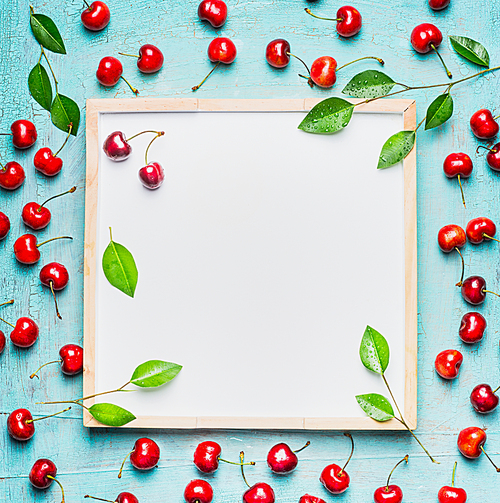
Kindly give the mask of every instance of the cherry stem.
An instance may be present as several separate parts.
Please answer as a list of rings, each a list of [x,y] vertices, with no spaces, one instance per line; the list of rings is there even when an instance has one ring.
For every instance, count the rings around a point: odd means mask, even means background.
[[[13,298],[12,300],[10,300],[1,304],[0,303],[0,307],[2,306],[9,305],[14,303],[14,302]]]
[[[485,238],[499,242],[500,242],[500,240],[491,236],[487,235],[488,234],[483,234],[483,235]]]
[[[466,208],[466,204],[465,201],[463,188],[462,186],[460,174],[457,175],[459,186],[460,186],[462,201],[464,208]]]
[[[83,0],[84,4],[86,5],[89,10],[91,9],[89,3],[88,4],[87,0]]]
[[[12,324],[8,322],[2,318],[0,318],[0,321],[2,321],[7,324],[13,328],[14,328],[16,327]]]
[[[165,134],[163,131],[161,131],[156,134],[156,135],[150,142],[147,147],[145,153],[145,159],[146,167],[148,164],[148,152],[151,146],[156,139]]]
[[[498,116],[493,117],[493,120],[496,120],[500,118],[500,115],[496,115]]]
[[[139,91],[130,84],[127,79],[126,80],[123,76],[119,77],[122,78],[126,83],[134,94],[137,95],[139,94]]]
[[[138,58],[141,56],[130,54],[119,52],[118,54],[125,56]]]
[[[147,130],[143,131],[134,135],[124,141],[128,142],[137,137],[141,135],[146,133],[150,133],[159,134],[159,132],[158,131],[150,130]]]
[[[207,75],[201,82],[199,85],[192,87],[192,91],[194,91],[198,90],[211,75],[218,67],[220,65],[220,61],[217,62],[217,63]]]
[[[448,69],[442,57],[434,45],[435,44],[430,44],[431,48],[435,51],[441,61],[442,64],[445,70],[447,75],[450,79],[452,78],[452,74],[451,73]]]
[[[119,480],[122,476],[122,473],[125,463],[128,458],[134,451],[135,450],[133,450],[129,452],[125,458],[122,463],[118,474],[118,475]]]
[[[43,207],[50,201],[54,199],[70,193],[74,193],[76,191],[77,187],[75,186],[65,192],[51,197],[44,202],[37,210],[37,212],[40,212],[42,207]]]
[[[70,407],[50,415],[44,416],[42,417],[29,420],[26,420],[26,423],[33,423],[33,422],[49,418],[71,410],[71,405]]]
[[[455,461],[452,473],[452,480],[451,487],[454,487],[455,475],[457,464],[457,462]]]
[[[300,58],[292,53],[288,52],[286,54],[293,57],[302,63],[306,69],[309,74],[310,74],[310,70],[307,64]],[[303,78],[307,78],[309,77],[305,77]]]
[[[55,363],[61,363],[61,360],[56,360],[58,361],[54,361],[48,362],[39,367],[36,371],[30,375],[30,379],[32,379],[35,377],[39,378],[40,377],[36,374],[44,367]]]
[[[240,463],[242,476],[244,481],[246,485],[250,488],[250,486],[247,481],[245,476],[243,466],[245,465],[244,460],[244,453],[242,450],[240,453]]]
[[[309,441],[307,441],[305,445],[299,449],[292,452],[296,453],[300,452],[309,446],[311,442]]]
[[[339,475],[342,474],[350,461],[353,455],[354,451],[354,441],[352,435],[348,433],[344,433],[344,436],[348,437],[351,441],[351,451],[349,456],[346,462],[342,468],[339,473]]]
[[[55,401],[45,402],[37,402],[37,404],[57,404],[74,403],[79,405],[83,405],[80,402],[96,397],[117,392],[127,392],[133,390],[123,390],[131,382],[129,381],[115,390],[111,390],[90,395],[76,400]]]
[[[242,464],[240,463],[234,462],[226,460],[222,458],[218,457],[217,460],[229,464],[236,465],[240,466]],[[243,463],[246,465],[250,465],[254,466],[255,464],[256,463],[252,461],[250,462]]]
[[[327,18],[318,16],[312,13],[310,9],[309,8],[305,8],[304,11],[313,17],[318,19],[331,21],[338,22],[342,21],[344,19],[340,18]]]
[[[463,255],[461,253],[458,247],[455,247],[455,249],[459,255],[461,259],[462,265],[462,269],[460,281],[457,284],[456,282],[456,286],[461,287],[463,283],[464,273],[464,267],[465,267]]]
[[[484,293],[489,293],[494,295],[498,297],[500,297],[500,294],[496,293],[495,292],[484,289],[481,291]]]
[[[37,247],[37,248],[49,242],[61,239],[69,239],[73,240],[73,237],[69,236],[61,236],[57,237],[51,238],[43,242],[36,245]]]
[[[57,300],[54,289],[53,288],[53,280],[49,281],[49,286],[54,300],[56,312],[57,317],[62,320],[62,317],[59,311],[58,307]]]
[[[401,463],[406,462],[407,465],[408,463],[409,457],[408,453],[404,458],[399,461],[393,468],[389,474],[387,481],[386,488],[388,490],[390,479],[392,475],[395,470]]]
[[[114,501],[97,497],[92,496],[88,495],[85,495],[84,498],[89,498],[93,499],[110,503],[116,503],[116,500]]]
[[[54,158],[55,157],[60,153],[67,143],[71,135],[71,133],[73,128],[73,124],[74,123],[70,122],[67,136],[64,142],[57,152],[54,154]]]
[[[483,148],[483,149],[487,150],[492,153],[497,153],[497,149],[492,149],[488,147],[481,145],[479,145],[476,150],[476,154],[480,153],[479,152],[479,148]]]
[[[499,469],[490,457],[486,452],[483,447],[484,446],[480,446],[480,448],[481,450],[491,463],[493,465],[497,472],[500,472],[500,467]]]
[[[365,56],[352,61],[341,66],[336,69],[336,72],[338,72],[345,67],[359,61],[367,59],[374,59],[378,61],[381,65],[384,65],[385,63],[383,59],[377,57],[371,56]]]
[[[307,80],[308,85],[312,88],[314,87],[314,83],[311,77],[309,76],[310,77],[300,74],[298,74],[298,76]]]
[[[52,480],[58,484],[61,490],[62,494],[62,498],[61,503],[65,503],[65,499],[63,486],[62,485],[56,478],[51,476],[52,475],[48,475],[45,477]]]

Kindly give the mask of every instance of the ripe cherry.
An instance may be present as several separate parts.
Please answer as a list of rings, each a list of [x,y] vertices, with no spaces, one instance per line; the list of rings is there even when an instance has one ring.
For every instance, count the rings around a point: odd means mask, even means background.
[[[455,286],[462,286],[465,265],[463,257],[459,249],[464,246],[466,242],[466,233],[461,226],[454,224],[450,224],[441,228],[438,232],[438,244],[441,250],[445,253],[449,253],[454,250],[458,253],[461,259],[462,266],[461,279]]]
[[[469,241],[473,244],[480,244],[486,239],[498,241],[500,240],[493,238],[496,232],[496,226],[492,220],[486,217],[478,217],[469,221],[466,227],[466,234]]]
[[[46,489],[55,481],[60,487],[62,494],[62,499],[61,503],[65,502],[63,485],[56,479],[57,469],[55,465],[51,460],[42,458],[36,461],[30,471],[29,476],[30,483],[37,489]]]
[[[429,23],[424,23],[415,27],[412,32],[410,40],[412,46],[417,53],[425,54],[431,51],[435,51],[441,61],[448,77],[451,79],[452,75],[446,66],[443,59],[437,50],[443,39],[441,31],[434,25]]]
[[[53,262],[45,265],[40,272],[40,280],[43,285],[49,287],[53,296],[57,317],[62,320],[62,317],[59,312],[55,291],[59,291],[65,288],[69,281],[69,274],[65,266],[57,262]]]
[[[41,246],[52,241],[63,239],[74,239],[69,236],[62,236],[49,239],[41,243],[37,244],[37,237],[32,234],[24,234],[15,241],[13,248],[16,259],[21,263],[31,265],[39,261],[41,255],[38,249]]]
[[[3,133],[4,135],[8,135],[12,136],[12,142],[14,146],[18,149],[26,149],[32,146],[36,142],[37,138],[37,133],[36,129],[34,125],[31,121],[27,120],[17,120],[11,124],[11,133]]]
[[[351,6],[343,6],[338,9],[335,19],[322,17],[313,14],[309,8],[306,8],[305,11],[312,16],[319,19],[337,22],[336,29],[338,34],[344,38],[348,38],[354,36],[361,30],[362,24],[362,19],[361,15],[357,9]]]
[[[467,495],[465,490],[454,486],[455,473],[457,465],[457,462],[455,462],[452,475],[452,482],[451,486],[444,486],[439,490],[438,495],[438,503],[465,503],[467,499]]]
[[[225,3],[221,0],[204,0],[199,4],[198,11],[198,15],[200,20],[204,21],[208,21],[214,28],[218,28],[222,27],[225,23],[227,18],[227,7]]]
[[[497,407],[499,402],[499,397],[495,394],[500,388],[499,386],[494,390],[492,390],[491,386],[487,384],[478,384],[472,391],[470,396],[470,400],[473,407],[477,412],[485,414],[493,411]]]
[[[500,468],[497,467],[483,448],[487,438],[486,432],[482,429],[478,427],[469,427],[460,431],[457,440],[457,445],[460,452],[464,457],[471,459],[478,458],[483,452],[495,468],[497,472],[500,472]]]
[[[459,330],[459,336],[461,340],[465,343],[472,344],[480,341],[483,337],[487,324],[485,319],[480,313],[476,312],[470,312],[465,314],[462,318],[461,323]]]
[[[493,118],[491,111],[487,109],[480,109],[474,113],[471,117],[470,121],[470,125],[473,133],[476,137],[480,139],[489,140],[495,137],[499,130],[499,126],[496,120],[498,117]]]
[[[467,178],[471,175],[473,168],[472,160],[466,153],[452,153],[447,156],[444,161],[443,168],[445,174],[449,179],[457,176],[461,192],[463,205],[466,207],[463,189],[461,181],[461,178]]]
[[[84,498],[89,498],[110,503],[139,503],[139,501],[136,496],[131,493],[127,492],[123,492],[119,494],[118,495],[115,500],[109,500],[92,496],[88,495],[85,495]]]
[[[30,379],[37,377],[38,379],[38,372],[44,367],[51,364],[58,363],[60,364],[63,374],[71,376],[79,374],[83,371],[83,348],[75,344],[69,344],[62,346],[59,352],[60,359],[46,363],[39,367],[37,371],[30,375]]]
[[[12,327],[13,329],[10,335],[11,342],[17,347],[26,348],[32,346],[37,340],[39,333],[39,329],[36,323],[28,317],[20,317],[17,321],[15,326],[0,317],[0,320]]]
[[[436,371],[442,378],[447,379],[453,379],[457,377],[458,373],[463,361],[463,356],[460,351],[451,349],[440,352],[435,359],[435,367]]]
[[[5,348],[6,344],[6,339],[5,335],[1,330],[0,332],[0,355],[2,354]]]
[[[303,447],[293,452],[290,447],[285,443],[279,443],[272,447],[269,452],[267,458],[267,464],[272,471],[277,474],[283,474],[288,473],[294,470],[298,463],[298,458],[296,454],[310,445],[309,440]]]
[[[437,11],[445,9],[450,3],[450,0],[428,0],[428,5],[429,3],[430,8]]]
[[[51,213],[49,209],[44,206],[49,202],[54,199],[67,194],[74,193],[76,190],[76,185],[69,190],[63,193],[51,197],[40,205],[34,202],[27,203],[24,207],[22,213],[22,220],[27,226],[35,230],[39,230],[47,227],[51,219]]]
[[[236,58],[237,54],[236,46],[234,44],[229,38],[223,37],[218,37],[211,41],[208,48],[208,56],[210,61],[216,64],[208,74],[201,82],[199,85],[193,87],[192,90],[195,91],[200,88],[221,63],[226,64],[232,64]]]
[[[35,169],[47,176],[51,177],[57,175],[61,170],[63,166],[63,162],[61,158],[57,157],[62,150],[64,148],[70,137],[73,126],[70,122],[68,134],[64,142],[57,152],[54,155],[50,148],[46,147],[39,149],[35,155],[33,161]]]
[[[98,31],[102,30],[109,24],[110,20],[110,11],[108,6],[104,2],[100,1],[94,1],[89,5],[86,0],[84,0],[87,7],[81,14],[81,20],[84,27],[91,31]]]
[[[305,494],[300,498],[299,503],[326,503],[324,500],[318,497],[307,494]]]
[[[103,151],[110,160],[118,162],[126,160],[130,155],[132,151],[132,146],[128,143],[133,139],[145,133],[153,133],[158,136],[164,135],[164,132],[150,130],[146,130],[127,138],[123,132],[119,131],[112,132],[106,139],[103,144]]]
[[[139,70],[143,73],[148,74],[156,73],[163,67],[164,57],[161,51],[155,46],[151,44],[146,44],[139,48],[139,56],[135,55],[123,53],[118,53],[121,55],[137,58],[137,66]]]
[[[109,56],[101,59],[96,74],[97,79],[102,86],[111,87],[117,84],[120,78],[124,80],[135,95],[139,94],[139,91],[130,84],[123,76],[123,67],[120,61],[113,57]]]
[[[24,170],[20,164],[14,161],[10,161],[4,165],[0,163],[0,187],[7,190],[14,190],[18,188],[23,184],[26,177]]]
[[[148,153],[151,146],[156,139],[165,134],[162,130],[152,139],[147,148],[145,152],[145,166],[140,169],[138,174],[141,182],[143,186],[149,189],[153,190],[159,188],[162,184],[164,180],[164,171],[160,163],[156,162],[148,163]]]
[[[0,212],[0,241],[4,239],[8,234],[10,230],[10,221],[6,214],[2,212]]]
[[[388,477],[386,485],[381,487],[377,488],[374,493],[374,503],[401,503],[403,499],[403,493],[401,489],[398,485],[390,484],[390,479],[392,475],[395,470],[400,464],[404,462],[408,463],[409,455],[406,455],[403,459],[398,462],[391,471]]]
[[[65,412],[71,409],[71,407],[66,408],[66,409],[50,415],[33,419],[32,415],[29,410],[21,408],[13,411],[7,418],[7,429],[10,436],[16,440],[21,441],[26,441],[32,438],[35,433],[35,427],[34,422],[55,416]]]
[[[269,484],[262,482],[257,483],[251,486],[248,483],[245,476],[243,466],[247,463],[244,463],[244,452],[240,452],[240,457],[241,471],[243,479],[248,488],[243,495],[243,503],[275,503],[275,494],[272,488]]]
[[[500,143],[497,143],[490,148],[484,147],[481,145],[477,147],[476,153],[480,148],[484,148],[488,150],[488,154],[486,155],[486,159],[487,163],[492,170],[496,171],[500,171]]]
[[[207,481],[196,479],[189,482],[186,487],[184,493],[184,498],[187,503],[210,503],[213,499],[213,490],[211,486]]]
[[[225,460],[220,457],[222,450],[218,443],[211,441],[204,441],[198,445],[194,453],[194,458],[193,460],[196,467],[203,473],[213,473],[219,468],[219,461],[231,464],[239,465],[241,464]],[[249,462],[245,465],[255,465],[255,462]]]
[[[160,456],[160,450],[158,444],[151,439],[144,437],[136,440],[133,450],[127,455],[122,463],[120,470],[118,474],[118,478],[121,478],[125,462],[129,456],[132,466],[137,469],[143,471],[152,469],[158,464]]]
[[[323,470],[320,477],[320,481],[329,492],[333,494],[339,494],[344,492],[349,488],[350,478],[345,469],[351,459],[354,452],[354,442],[352,436],[348,433],[344,433],[351,441],[351,452],[346,462],[342,468],[335,464],[328,465]]]
[[[282,68],[286,67],[289,63],[290,59],[290,45],[287,40],[281,39],[276,39],[268,43],[266,50],[266,60],[268,64],[276,68]]]
[[[471,276],[463,281],[461,288],[461,292],[464,299],[469,303],[473,305],[478,305],[484,302],[486,297],[486,293],[490,293],[500,297],[500,295],[492,291],[486,290],[486,281],[480,276]]]

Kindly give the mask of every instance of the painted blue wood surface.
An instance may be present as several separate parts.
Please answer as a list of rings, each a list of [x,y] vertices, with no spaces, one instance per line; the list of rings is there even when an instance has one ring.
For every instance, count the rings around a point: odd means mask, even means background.
[[[479,309],[489,321],[487,336],[479,345],[465,347],[457,336],[461,316],[469,310],[454,285],[460,270],[457,257],[441,254],[436,243],[437,230],[446,223],[464,224],[474,216],[499,217],[500,180],[474,152],[477,145],[468,125],[469,116],[482,105],[498,111],[498,75],[492,74],[453,89],[456,113],[446,126],[418,134],[419,288],[419,436],[442,463],[434,466],[407,433],[355,433],[356,453],[349,467],[352,487],[344,494],[333,498],[318,483],[319,471],[330,462],[342,463],[348,454],[349,442],[338,432],[287,433],[240,431],[152,431],[147,433],[159,442],[163,454],[158,469],[140,474],[128,465],[121,481],[117,477],[118,466],[141,432],[83,429],[80,410],[74,408],[68,415],[37,424],[37,435],[27,444],[13,442],[4,427],[8,412],[24,406],[41,415],[48,410],[34,402],[81,395],[81,377],[63,378],[55,365],[44,370],[41,381],[30,381],[27,376],[42,363],[55,358],[61,344],[82,341],[83,245],[85,160],[84,127],[64,152],[64,171],[52,180],[35,173],[32,164],[34,149],[15,153],[7,137],[0,139],[1,161],[16,159],[28,169],[24,188],[12,193],[0,192],[0,209],[12,218],[12,231],[0,245],[0,299],[16,298],[15,306],[2,308],[1,315],[11,320],[27,314],[40,322],[41,336],[35,347],[24,352],[9,345],[0,359],[1,419],[0,432],[0,502],[57,501],[59,496],[56,485],[44,493],[31,489],[27,476],[32,463],[40,456],[55,460],[70,503],[81,500],[88,493],[112,499],[123,490],[133,491],[142,502],[181,502],[185,483],[199,475],[191,460],[197,442],[210,438],[221,442],[225,458],[236,459],[242,448],[258,465],[247,472],[250,482],[267,481],[275,488],[278,502],[296,501],[306,492],[342,502],[368,502],[395,462],[409,452],[411,463],[395,472],[394,481],[403,487],[406,502],[435,501],[439,486],[449,483],[453,462],[458,459],[457,485],[468,489],[470,501],[497,502],[500,478],[485,458],[467,462],[456,450],[457,431],[469,425],[487,426],[489,451],[500,464],[500,435],[497,412],[483,418],[474,413],[467,400],[472,387],[481,382],[499,385],[499,300],[491,296]],[[386,0],[356,0],[364,20],[362,32],[351,40],[338,39],[333,24],[313,19],[302,11],[308,4],[319,14],[332,17],[342,2],[323,0],[309,4],[305,0],[228,0],[229,20],[220,33],[233,38],[239,51],[236,63],[218,70],[195,96],[207,98],[275,98],[337,95],[352,74],[375,65],[365,62],[341,72],[334,90],[311,89],[296,75],[303,70],[296,61],[283,71],[272,70],[264,60],[265,45],[281,35],[290,41],[293,52],[310,62],[319,55],[333,55],[341,64],[366,54],[385,58],[387,71],[395,80],[415,84],[443,82],[447,79],[435,55],[419,56],[409,47],[409,34],[416,23],[433,21],[447,34],[467,35],[486,44],[493,65],[500,63],[498,0],[452,0],[452,6],[440,13],[431,12],[424,0],[393,2]],[[196,19],[197,1],[109,0],[113,20],[103,33],[88,33],[80,23],[81,0],[60,2],[34,2],[35,11],[50,15],[60,27],[69,55],[50,55],[62,92],[76,99],[83,108],[86,98],[132,97],[124,82],[111,89],[103,89],[94,78],[99,58],[122,51],[134,52],[145,42],[157,44],[165,54],[165,68],[156,76],[139,75],[133,59],[123,58],[125,74],[141,91],[141,96],[169,97],[194,96],[190,90],[211,69],[205,51],[216,31]],[[26,83],[29,70],[38,60],[39,50],[29,30],[28,0],[2,0],[0,9],[1,83],[0,130],[5,131],[16,118],[31,118],[40,131],[37,146],[59,147],[65,135],[51,126],[49,116],[30,98]],[[42,251],[45,257],[68,264],[72,279],[69,287],[59,296],[64,320],[56,324],[50,294],[38,281],[38,267],[19,266],[10,251],[15,238],[25,231],[19,217],[23,204],[66,190],[76,183],[80,191],[52,203],[53,222],[40,236],[72,234],[75,242],[56,242]],[[493,242],[464,248],[467,272],[484,275],[491,290],[500,290],[499,245]],[[301,454],[299,468],[289,477],[271,476],[264,459],[271,445],[283,440],[298,448],[308,439],[313,444]],[[464,151],[474,157],[475,171],[465,186],[468,210],[462,208],[458,184],[443,177],[442,160],[451,151]],[[216,502],[238,502],[245,487],[237,468],[223,465],[215,475],[207,478],[214,486]],[[434,373],[433,362],[437,352],[450,347],[461,349],[465,358],[459,379],[446,383]],[[441,51],[455,77],[470,75],[478,69],[455,55],[445,40]],[[405,94],[417,99],[419,121],[436,90]],[[335,388],[349,383],[325,383],[324,400],[335,400]],[[355,250],[360,256],[371,251],[369,242],[364,250]],[[389,303],[392,293],[379,288]],[[304,371],[295,361],[290,371]]]

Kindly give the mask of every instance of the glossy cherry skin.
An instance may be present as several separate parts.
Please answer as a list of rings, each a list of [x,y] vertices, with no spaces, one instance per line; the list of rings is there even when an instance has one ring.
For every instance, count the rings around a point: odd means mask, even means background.
[[[139,503],[139,501],[137,497],[131,493],[127,492],[121,492],[117,497],[115,501],[117,503]]]
[[[214,28],[218,28],[222,27],[225,23],[227,18],[227,7],[225,3],[221,0],[204,0],[199,4],[198,11],[198,15],[200,20],[204,21],[208,21]]]
[[[485,444],[487,437],[485,431],[478,427],[469,427],[462,430],[458,435],[457,444],[460,453],[464,456],[471,459],[478,458],[482,452],[481,447]]]
[[[484,302],[486,295],[485,288],[486,290],[486,282],[483,277],[477,276],[472,276],[464,280],[461,288],[461,292],[464,299],[469,303],[473,305],[478,305]]]
[[[126,159],[131,155],[132,149],[130,145],[126,140],[124,133],[120,131],[115,131],[109,135],[106,139],[103,144],[103,150],[108,158],[114,161],[122,161]]]
[[[211,62],[219,62],[226,64],[231,64],[236,59],[237,53],[236,47],[232,41],[228,38],[222,37],[218,37],[211,41],[208,48],[208,56]]]
[[[297,456],[286,443],[279,443],[272,447],[269,452],[267,458],[267,463],[269,467],[274,473],[281,474],[288,473],[294,470],[298,463],[298,458]]]
[[[350,478],[346,471],[336,464],[332,464],[325,467],[322,472],[320,477],[320,481],[329,492],[333,494],[338,494],[342,493],[348,489],[350,481]]]
[[[492,147],[486,156],[486,160],[489,167],[495,171],[500,171],[500,143],[497,143]]]
[[[437,356],[435,360],[435,367],[436,371],[442,378],[447,379],[453,379],[457,377],[458,373],[463,361],[463,355],[457,350],[450,349],[440,352]]]
[[[143,186],[151,190],[159,188],[162,184],[164,180],[164,171],[161,165],[157,162],[152,162],[140,169],[138,174],[141,182]]]
[[[468,178],[471,174],[473,170],[473,166],[471,158],[467,154],[463,153],[451,153],[446,157],[443,165],[443,169],[445,174],[448,178],[452,178],[459,175],[464,178]]]
[[[61,368],[62,372],[66,375],[75,375],[81,373],[83,370],[83,348],[78,345],[74,344],[67,344],[60,348],[59,355],[61,359]]]
[[[149,470],[155,467],[158,463],[160,455],[160,450],[158,445],[153,440],[144,437],[137,440],[134,445],[134,449],[130,456],[131,463],[137,470]]]
[[[41,255],[39,250],[37,247],[37,238],[32,234],[25,234],[20,237],[15,241],[14,246],[14,253],[17,260],[21,263],[29,265],[34,264],[39,260]]]
[[[16,148],[21,149],[26,149],[32,146],[36,142],[37,138],[37,133],[36,129],[34,125],[31,121],[25,120],[18,120],[11,124],[12,140],[13,144]]]
[[[98,31],[102,30],[109,24],[110,20],[110,11],[108,6],[104,2],[100,1],[95,1],[90,4],[90,6],[83,11],[81,15],[81,20],[84,27],[91,31]]]
[[[378,488],[374,493],[374,503],[401,503],[403,500],[403,493],[400,487],[396,485],[391,485]]]
[[[268,64],[276,68],[282,68],[286,67],[289,63],[290,59],[289,52],[290,54],[290,45],[287,40],[281,39],[276,39],[268,43],[266,50],[266,60]]]
[[[423,23],[414,28],[411,34],[411,44],[415,51],[424,54],[430,52],[432,50],[432,45],[436,48],[442,43],[442,33],[435,25],[428,23]]]
[[[440,248],[443,252],[448,253],[452,251],[456,248],[460,248],[464,246],[466,242],[466,234],[464,230],[458,225],[454,224],[450,224],[443,227],[438,231],[438,244]]]
[[[361,30],[362,24],[362,19],[361,15],[357,9],[351,6],[343,6],[338,9],[337,13],[336,18],[341,20],[337,22],[336,29],[339,35],[343,37],[348,38],[353,36],[357,34]]]
[[[213,473],[218,469],[219,463],[219,458],[221,454],[221,448],[218,443],[211,441],[204,441],[198,445],[194,453],[194,464],[202,473]]]
[[[6,344],[6,339],[5,335],[1,330],[0,332],[0,354],[2,354],[5,348]]]
[[[465,490],[460,488],[449,486],[443,486],[438,493],[438,503],[465,503],[467,500],[467,495]]]
[[[477,138],[482,139],[489,140],[496,136],[499,130],[499,125],[494,119],[492,114],[490,110],[486,109],[480,109],[471,116],[470,123],[471,128],[473,133]]]
[[[486,239],[485,236],[494,237],[496,230],[496,226],[492,220],[486,217],[478,217],[468,222],[466,229],[466,234],[469,241],[473,244],[480,244]]]
[[[139,50],[139,57],[137,61],[137,67],[142,73],[149,74],[158,72],[162,68],[164,60],[164,57],[161,51],[156,46],[149,44],[144,44]]]
[[[4,168],[0,168],[0,187],[7,190],[14,190],[18,188],[23,184],[26,177],[24,170],[20,164],[14,161],[12,161],[5,164]]]
[[[10,436],[16,440],[21,441],[26,441],[32,438],[35,433],[35,427],[32,416],[29,410],[21,408],[13,411],[7,418],[7,429]]]
[[[52,150],[47,147],[39,149],[35,155],[33,160],[35,169],[47,176],[51,177],[57,175],[61,171],[63,166],[63,162],[61,158],[54,156]]]
[[[187,503],[210,503],[213,499],[213,492],[212,488],[210,484],[204,480],[197,479],[189,482],[185,489],[184,494],[184,498]]]
[[[8,234],[10,230],[10,221],[8,217],[2,212],[0,212],[0,241],[4,239]]]
[[[470,396],[470,400],[473,407],[477,412],[484,414],[492,412],[498,405],[499,401],[499,397],[495,394],[490,385],[486,384],[478,384],[472,391]]]
[[[318,497],[307,494],[305,494],[300,498],[299,503],[326,503],[324,500]]]
[[[52,262],[45,265],[40,271],[40,280],[42,284],[49,287],[52,285],[53,290],[58,291],[64,289],[67,285],[69,281],[69,274],[65,266],[61,264],[56,262]]]
[[[462,341],[469,344],[475,343],[480,341],[483,337],[487,324],[485,319],[480,313],[476,312],[470,312],[465,314],[462,318],[461,323],[459,330],[459,336]]]
[[[123,67],[120,61],[113,57],[109,56],[101,59],[96,74],[97,79],[102,86],[111,87],[117,84],[123,73]]]
[[[10,335],[11,342],[16,346],[23,348],[27,348],[33,345],[36,341],[38,337],[39,333],[39,329],[37,325],[34,321],[26,317],[22,317],[17,320],[15,327],[12,331]]]
[[[40,230],[48,226],[50,222],[51,218],[51,213],[49,209],[35,202],[30,202],[25,205],[22,212],[22,219],[25,225],[35,230]]]
[[[311,66],[310,76],[313,82],[318,86],[322,88],[330,88],[335,84],[336,80],[336,72],[337,64],[336,60],[332,57],[328,56],[323,56],[315,60]]]
[[[29,475],[29,479],[31,483],[35,488],[40,489],[46,489],[52,484],[53,480],[47,477],[49,475],[55,479],[57,473],[57,469],[55,465],[51,460],[42,458],[37,460],[34,464],[30,471]]]
[[[275,494],[272,488],[269,484],[262,482],[255,484],[246,490],[243,496],[243,503],[275,503]]]
[[[444,9],[450,4],[450,0],[429,0],[428,2],[431,9],[438,11]]]

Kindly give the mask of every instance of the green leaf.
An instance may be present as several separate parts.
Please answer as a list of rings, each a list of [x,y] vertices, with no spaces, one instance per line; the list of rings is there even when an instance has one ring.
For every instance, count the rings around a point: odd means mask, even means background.
[[[388,94],[392,89],[396,83],[388,75],[376,70],[366,70],[354,76],[343,89],[341,93],[359,98],[376,98]]]
[[[46,49],[55,53],[66,54],[66,51],[64,43],[57,27],[50,17],[40,14],[31,13],[30,18],[30,25],[33,33],[37,41]]]
[[[385,143],[382,148],[379,158],[377,169],[387,168],[396,164],[406,158],[413,148],[415,143],[416,136],[416,132],[411,130],[404,130],[392,135]]]
[[[182,368],[182,366],[174,363],[158,360],[151,360],[139,365],[135,370],[131,378],[131,383],[137,386],[147,388],[160,386],[174,379]]]
[[[488,52],[483,45],[467,37],[455,36],[449,36],[450,42],[454,50],[460,55],[466,59],[480,66],[489,67],[490,60]]]
[[[28,84],[30,93],[37,103],[39,103],[45,110],[50,111],[52,103],[52,89],[49,77],[47,71],[39,62],[31,71],[28,78]]]
[[[394,411],[390,402],[382,395],[373,393],[375,394],[371,394],[357,395],[355,398],[360,406],[367,415],[373,419],[380,422],[384,422],[394,418]]]
[[[115,426],[117,427],[122,426],[132,421],[137,418],[132,413],[121,407],[110,403],[99,403],[91,406],[88,411],[94,418],[102,424],[109,426]]]
[[[76,136],[78,131],[80,120],[80,111],[78,106],[72,99],[60,94],[56,94],[50,110],[52,123],[58,128],[64,132],[68,132],[70,123],[72,123],[71,135]]]
[[[130,297],[134,297],[135,290],[137,285],[138,277],[138,271],[132,254],[122,245],[113,241],[111,236],[110,242],[103,255],[102,263],[103,271],[110,284]],[[110,232],[111,235],[111,227]]]
[[[377,331],[371,327],[367,326],[363,335],[359,351],[360,357],[363,364],[367,369],[382,375],[385,371],[389,363],[389,354],[390,356],[389,346],[385,338]]]
[[[341,98],[333,97],[326,99],[314,106],[301,123],[298,128],[306,132],[316,134],[328,134],[333,133],[347,126],[353,114],[354,105]]]
[[[427,110],[426,117],[425,130],[431,129],[439,126],[446,122],[453,114],[453,100],[450,94],[446,93],[437,97],[430,105]]]

